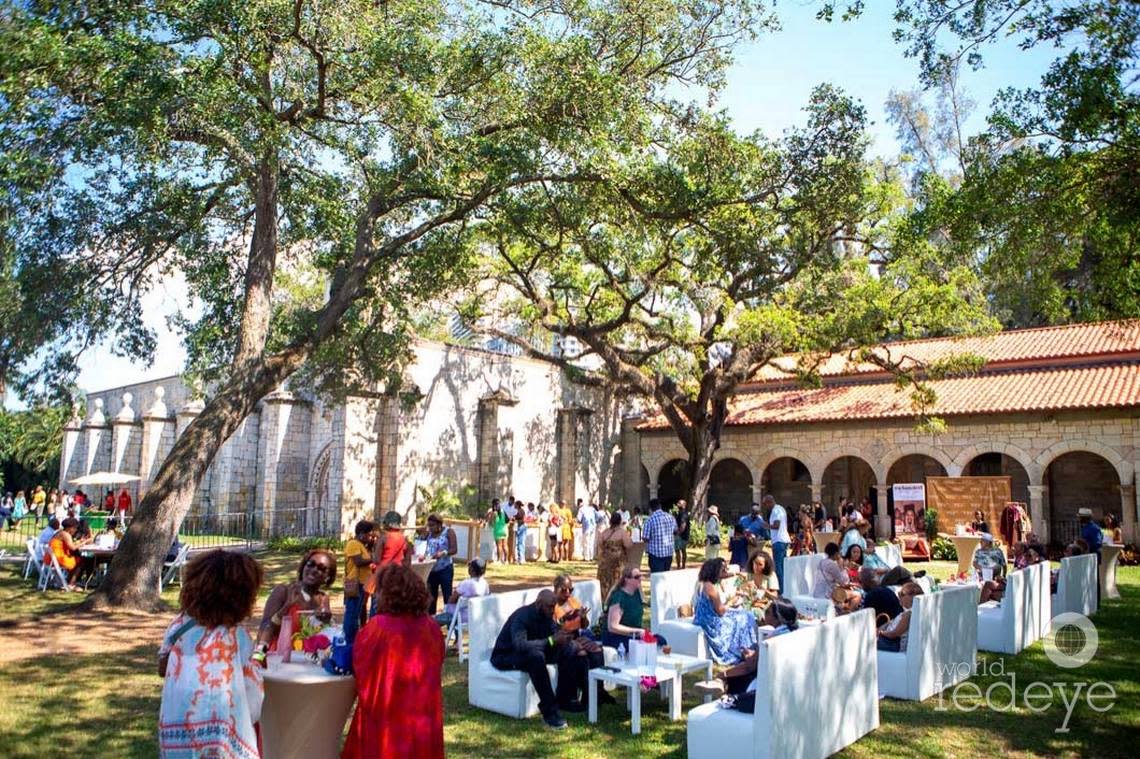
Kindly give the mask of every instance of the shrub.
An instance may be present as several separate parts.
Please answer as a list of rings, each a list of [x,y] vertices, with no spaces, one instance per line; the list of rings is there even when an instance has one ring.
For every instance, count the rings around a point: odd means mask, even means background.
[[[928,540],[933,541],[937,535],[937,510],[927,507],[924,511],[925,532]]]
[[[932,541],[931,552],[932,559],[937,560],[941,560],[956,561],[958,557],[954,543],[947,538],[935,536]]]
[[[299,553],[318,548],[324,548],[338,552],[343,549],[343,542],[339,537],[325,536],[311,536],[307,537],[287,536],[276,536],[268,539],[266,545],[269,550],[285,552]]]

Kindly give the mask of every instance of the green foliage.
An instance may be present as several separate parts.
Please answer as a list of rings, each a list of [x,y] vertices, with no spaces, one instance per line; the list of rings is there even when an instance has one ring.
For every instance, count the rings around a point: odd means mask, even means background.
[[[1057,4],[1041,0],[986,0],[957,4],[919,0],[899,0],[896,37],[919,62],[923,83],[938,91],[938,115],[934,117],[917,93],[894,93],[888,109],[913,166],[916,213],[910,221],[914,237],[935,240],[946,262],[976,266],[995,312],[1007,326],[1019,326],[1140,316],[1140,159],[1140,101],[1135,76],[1140,48],[1140,4],[1109,0]],[[1055,47],[1059,52],[1036,87],[1002,90],[993,102],[987,132],[964,140],[961,127],[972,105],[956,88],[958,66],[981,67],[988,43],[1003,37],[1016,38],[1022,48]]]
[[[266,548],[271,551],[293,554],[299,554],[309,550],[320,548],[338,552],[343,549],[344,541],[336,537],[319,537],[273,536],[266,541]]]
[[[924,519],[925,533],[928,540],[933,541],[937,535],[937,518],[938,514],[937,510],[929,507],[924,508]]]
[[[420,500],[418,511],[423,514],[432,513],[463,519],[483,519],[489,504],[480,503],[477,497],[478,489],[473,485],[456,483],[450,480],[435,481],[431,486],[417,486],[417,494]]]
[[[931,543],[931,553],[932,559],[937,560],[955,561],[958,559],[956,548],[953,542],[947,538],[934,536]]]
[[[57,481],[62,445],[63,427],[72,412],[68,406],[41,406],[13,412],[0,411],[0,464],[7,480],[6,484],[9,490],[27,489],[33,485]]]

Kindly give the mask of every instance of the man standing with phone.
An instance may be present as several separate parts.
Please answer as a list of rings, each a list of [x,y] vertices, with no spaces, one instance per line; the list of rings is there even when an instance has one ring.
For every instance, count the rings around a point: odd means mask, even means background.
[[[763,499],[764,506],[769,509],[768,526],[771,536],[773,555],[773,562],[781,594],[784,589],[784,562],[790,542],[787,513],[782,505],[777,504],[773,496],[767,494]]]

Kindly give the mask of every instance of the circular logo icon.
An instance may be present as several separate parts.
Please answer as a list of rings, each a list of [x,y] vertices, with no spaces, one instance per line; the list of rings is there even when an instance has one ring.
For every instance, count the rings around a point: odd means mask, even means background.
[[[1044,650],[1049,659],[1059,667],[1070,669],[1082,666],[1091,660],[1097,651],[1099,639],[1095,625],[1086,616],[1068,611],[1059,615],[1053,619],[1050,633],[1044,638]]]

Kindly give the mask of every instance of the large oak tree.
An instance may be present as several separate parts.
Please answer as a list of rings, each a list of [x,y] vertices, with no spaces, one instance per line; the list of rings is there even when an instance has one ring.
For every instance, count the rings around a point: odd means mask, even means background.
[[[894,229],[906,209],[897,178],[865,156],[864,110],[832,87],[820,87],[809,106],[807,124],[777,140],[736,136],[727,123],[713,117],[695,117],[671,134],[669,140],[596,185],[535,186],[492,205],[491,223],[472,236],[471,245],[481,252],[489,286],[479,287],[465,307],[474,326],[516,344],[531,356],[558,364],[584,381],[607,381],[641,398],[666,421],[688,454],[689,502],[703,508],[731,399],[779,356],[798,354],[795,370],[809,382],[819,360],[835,351],[874,361],[910,382],[919,418],[934,400],[922,378],[974,365],[963,355],[943,365],[920,367],[902,357],[868,349],[880,341],[936,334],[964,334],[992,328],[976,280],[965,267],[943,269],[925,244],[898,247]],[[581,346],[576,356],[551,350],[551,335]]]
[[[179,438],[158,471],[92,605],[153,606],[163,556],[217,450],[262,398],[305,365],[316,380],[333,387],[346,375],[363,384],[388,370],[406,345],[406,309],[463,278],[465,247],[455,244],[485,206],[536,186],[588,183],[653,141],[656,131],[680,111],[668,88],[680,82],[717,90],[732,45],[763,22],[763,10],[749,0],[534,1],[352,0],[34,0],[4,7],[0,43],[6,65],[0,83],[0,124],[5,159],[25,165],[23,199],[3,220],[15,241],[16,265],[80,273],[78,286],[64,297],[87,295],[109,304],[81,335],[118,334],[132,353],[148,348],[137,300],[157,279],[180,270],[203,305],[201,317],[186,322],[194,366],[212,383],[204,410]],[[279,268],[308,269],[328,286],[314,298],[276,285]]]

